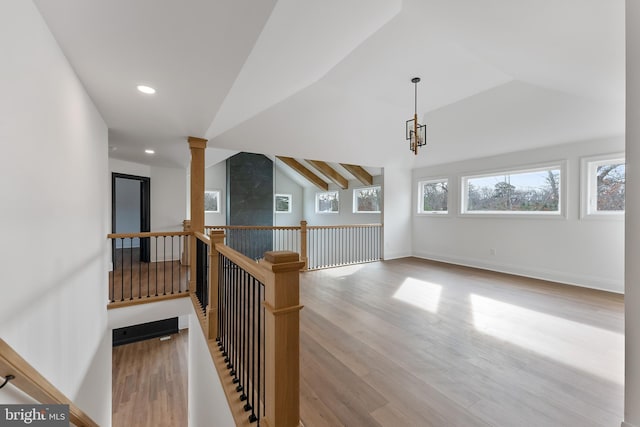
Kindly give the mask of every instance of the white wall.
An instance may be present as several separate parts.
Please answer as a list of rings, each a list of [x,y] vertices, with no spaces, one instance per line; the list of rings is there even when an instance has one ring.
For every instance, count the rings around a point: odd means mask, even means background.
[[[220,191],[220,213],[205,213],[205,225],[209,226],[226,224],[226,202],[227,198],[226,191],[226,161],[222,161],[205,169],[205,190],[216,190]]]
[[[145,323],[176,317],[179,317],[179,328],[182,329],[189,327],[189,317],[193,312],[193,305],[190,298],[186,297],[138,305],[109,310],[108,315],[108,324],[110,331],[114,329]]]
[[[304,200],[303,215],[309,225],[315,226],[322,225],[340,225],[381,223],[383,216],[379,213],[353,213],[353,190],[357,188],[367,187],[355,179],[349,182],[348,189],[343,190],[333,184],[329,186],[329,191],[339,191],[339,213],[323,213],[319,214],[315,212],[315,201],[316,193],[324,192],[316,187],[304,187]],[[382,176],[375,176],[373,179],[373,185],[381,185],[384,198],[384,189]]]
[[[151,195],[151,231],[182,231],[182,223],[187,202],[187,176],[184,169],[158,167],[120,160],[113,158],[109,158],[109,166],[110,172],[146,177],[150,177]],[[105,196],[108,200],[110,207],[111,197],[111,187]]]
[[[624,140],[620,137],[560,145],[551,147],[413,170],[412,194],[413,230],[413,252],[416,256],[449,262],[618,292],[623,292],[624,268],[624,221],[620,219],[580,219],[580,157],[624,151]],[[460,176],[561,160],[566,160],[566,218],[474,217],[460,216]],[[449,215],[417,215],[416,210],[418,180],[442,177],[449,179]],[[490,252],[495,248],[495,256]]]
[[[151,171],[151,231],[183,231],[184,207],[186,203],[186,177],[183,169],[158,167],[152,166]],[[162,239],[151,238],[151,261],[174,260],[181,259],[181,250],[185,246],[178,237]],[[156,251],[156,243],[159,247]]]
[[[212,361],[210,353],[200,325],[195,313],[190,316],[189,349],[188,408],[189,419],[188,425],[194,427],[208,426],[223,427],[234,427],[235,423],[231,413],[215,367]]]
[[[183,231],[184,209],[186,202],[186,177],[184,169],[157,167],[153,166],[150,173],[151,181],[151,227],[152,231]]]
[[[626,220],[625,241],[626,248],[625,309],[625,403],[623,427],[640,427],[640,265],[640,191],[640,115],[640,25],[640,3],[636,0],[626,0],[626,100],[627,104],[626,115],[626,187],[631,190],[625,193]]]
[[[110,176],[113,172],[145,177],[149,177],[151,190],[150,198],[151,218],[151,231],[182,231],[185,207],[187,203],[187,176],[184,169],[158,167],[109,158],[109,182],[111,182]],[[173,238],[173,258],[171,250],[171,244],[167,239],[166,246],[166,260],[180,259],[180,243],[178,238]],[[156,240],[151,238],[151,262],[156,261]],[[162,244],[159,240],[158,259],[163,261],[164,257]],[[110,207],[111,199],[111,187],[107,196]],[[129,243],[125,242],[125,248]]]
[[[407,169],[391,168],[386,167],[383,171],[384,188],[388,190],[383,192],[383,258],[385,260],[410,256],[412,255],[411,208],[412,195],[411,192],[411,170]]]
[[[109,158],[109,171],[124,174],[146,177],[151,177],[151,166],[122,160],[114,158]],[[111,177],[109,175],[109,180]],[[109,192],[109,197],[111,194]]]
[[[0,336],[48,379],[101,425],[109,426],[111,418],[111,378],[110,353],[105,353],[107,332],[107,264],[108,248],[105,236],[109,229],[108,178],[107,152],[108,140],[107,127],[31,1],[5,0],[0,3],[0,119],[0,158],[2,209],[0,233],[7,244],[0,246],[0,297],[3,307],[0,311]],[[0,395],[0,403],[17,403],[23,400],[5,389]]]
[[[284,173],[276,166],[275,171],[274,194],[289,194],[292,196],[291,209],[290,213],[274,213],[274,220],[273,224],[277,226],[300,226],[300,221],[304,219],[303,213],[304,201],[304,194],[303,187],[294,181]]]

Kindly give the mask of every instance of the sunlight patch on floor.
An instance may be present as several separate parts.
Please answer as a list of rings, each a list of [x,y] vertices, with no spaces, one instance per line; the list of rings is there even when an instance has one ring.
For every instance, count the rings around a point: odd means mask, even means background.
[[[624,360],[616,355],[624,354],[624,335],[619,333],[577,322],[477,295],[470,294],[475,328],[479,331],[567,365],[621,385],[624,384]]]
[[[404,302],[435,314],[438,310],[442,286],[434,283],[413,278],[407,278],[394,294],[393,298]]]

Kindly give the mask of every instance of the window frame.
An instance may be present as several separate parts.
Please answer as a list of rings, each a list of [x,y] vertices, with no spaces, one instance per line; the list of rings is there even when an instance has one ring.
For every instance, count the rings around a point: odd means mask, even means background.
[[[619,211],[597,211],[597,182],[595,178],[595,174],[598,166],[605,164],[618,163],[626,163],[625,152],[611,153],[585,157],[581,157],[580,196],[580,215],[581,219],[597,219],[624,220],[625,210]],[[625,170],[625,185],[626,183],[626,168]]]
[[[340,210],[340,202],[339,191],[335,190],[329,190],[331,191],[317,192],[315,194],[315,213],[318,214],[339,214]],[[337,210],[335,211],[319,211],[319,196],[323,194],[330,194],[332,193],[336,195],[337,205]]]
[[[382,185],[373,185],[369,186],[354,188],[352,193],[352,210],[354,214],[380,214],[382,209],[375,211],[359,211],[357,205],[357,197],[356,195],[358,191],[366,189],[370,189],[377,188],[380,190],[380,195],[382,192]],[[378,204],[379,208],[381,204],[381,200],[380,199]]]
[[[292,213],[292,194],[279,193],[275,193],[277,194],[274,194],[274,213],[279,214],[283,214]],[[277,197],[286,197],[288,200],[288,210],[285,211],[281,210],[277,210],[277,205],[276,201]]]
[[[449,208],[451,199],[451,188],[449,184],[449,178],[430,178],[426,179],[422,179],[418,180],[417,208],[417,215],[426,215],[445,216],[450,215],[451,211]],[[446,181],[447,187],[447,211],[425,211],[423,208],[424,204],[423,195],[423,186],[428,184],[441,183]]]
[[[460,200],[459,215],[465,217],[489,217],[504,218],[547,219],[567,219],[567,160],[560,160],[558,161],[522,165],[518,166],[488,170],[478,173],[461,174],[459,178]],[[557,168],[560,172],[558,211],[470,211],[467,209],[468,195],[468,182],[470,179],[506,175],[511,175],[551,170]]]

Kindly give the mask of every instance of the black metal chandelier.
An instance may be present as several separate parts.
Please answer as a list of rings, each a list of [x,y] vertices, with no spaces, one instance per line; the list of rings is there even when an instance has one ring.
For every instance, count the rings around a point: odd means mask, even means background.
[[[418,152],[418,147],[426,145],[426,125],[419,124],[417,114],[417,83],[421,80],[419,77],[415,77],[410,80],[415,86],[414,111],[414,118],[406,121],[406,139],[410,141],[410,149],[416,156]]]

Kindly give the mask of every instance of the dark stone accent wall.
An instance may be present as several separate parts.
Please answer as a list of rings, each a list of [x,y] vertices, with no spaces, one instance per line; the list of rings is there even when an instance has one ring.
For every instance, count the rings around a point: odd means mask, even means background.
[[[273,226],[273,162],[262,154],[240,153],[227,159],[227,189],[226,193],[227,201],[227,225],[250,225]],[[250,251],[241,251],[251,258],[261,258],[265,251],[272,250],[272,240],[270,231],[262,231],[258,234],[254,231],[249,238],[252,242]],[[246,240],[248,236],[242,236],[237,233],[228,233],[227,243],[230,247],[239,246],[241,239]]]

